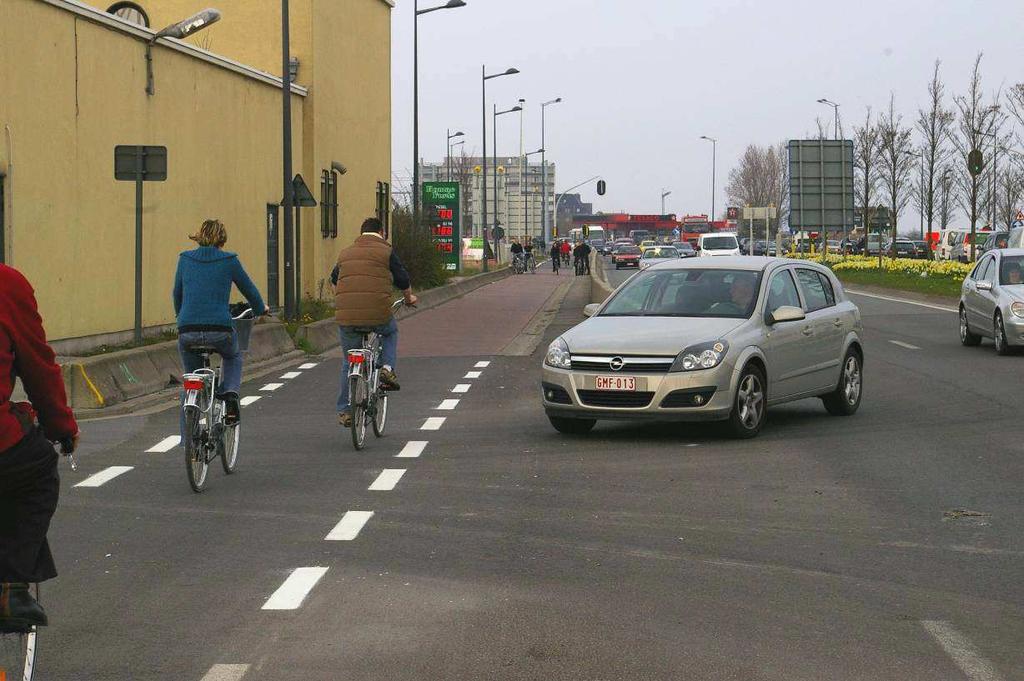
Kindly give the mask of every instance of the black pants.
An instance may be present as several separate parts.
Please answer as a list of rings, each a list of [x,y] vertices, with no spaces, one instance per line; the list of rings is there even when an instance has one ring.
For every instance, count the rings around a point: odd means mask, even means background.
[[[0,454],[0,582],[41,582],[56,577],[57,573],[46,537],[50,522],[58,502],[60,484],[57,466],[59,456],[37,427],[27,434],[20,443]]]

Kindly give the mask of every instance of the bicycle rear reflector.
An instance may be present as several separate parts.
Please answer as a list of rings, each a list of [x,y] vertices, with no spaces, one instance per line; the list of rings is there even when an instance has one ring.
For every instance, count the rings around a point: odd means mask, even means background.
[[[350,353],[348,356],[349,363],[354,364],[360,364],[364,363],[364,358],[363,354],[359,353]]]
[[[185,379],[183,382],[184,389],[189,391],[194,390],[203,390],[205,385],[203,380],[197,379]]]

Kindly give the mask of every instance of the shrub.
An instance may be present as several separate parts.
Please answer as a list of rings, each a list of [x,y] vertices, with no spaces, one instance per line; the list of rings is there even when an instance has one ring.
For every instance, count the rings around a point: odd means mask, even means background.
[[[444,284],[447,278],[444,268],[444,258],[434,244],[428,227],[413,228],[411,212],[408,208],[398,208],[393,211],[390,238],[395,251],[409,273],[414,289],[421,290],[431,288]]]

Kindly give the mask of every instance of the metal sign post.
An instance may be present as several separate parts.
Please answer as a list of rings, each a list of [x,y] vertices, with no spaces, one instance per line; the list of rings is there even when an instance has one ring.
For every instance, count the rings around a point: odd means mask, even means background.
[[[135,281],[134,322],[133,339],[138,344],[142,339],[142,271],[143,249],[143,183],[147,181],[165,181],[167,176],[167,148],[163,146],[119,145],[115,147],[114,166],[115,181],[135,181]]]

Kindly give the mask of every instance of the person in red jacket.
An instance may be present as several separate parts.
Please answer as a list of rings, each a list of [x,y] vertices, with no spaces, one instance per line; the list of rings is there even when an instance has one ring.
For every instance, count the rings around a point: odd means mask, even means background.
[[[50,442],[62,442],[66,454],[72,452],[79,438],[76,421],[68,405],[60,368],[47,341],[33,291],[27,280],[13,268],[0,264],[0,629],[20,629],[47,624],[46,614],[29,592],[28,583],[53,579],[57,574],[46,536],[59,496],[58,456]],[[11,399],[16,378],[20,379],[31,403],[13,403]]]

